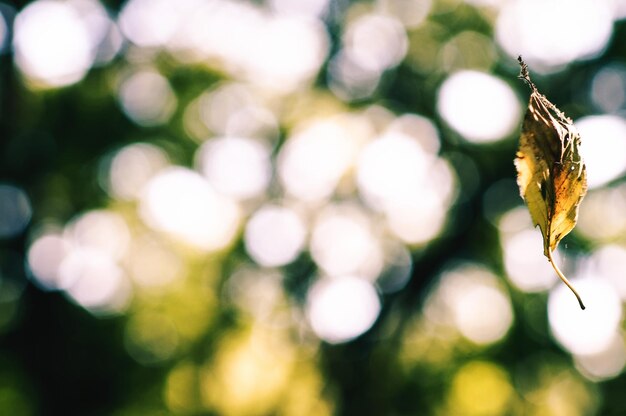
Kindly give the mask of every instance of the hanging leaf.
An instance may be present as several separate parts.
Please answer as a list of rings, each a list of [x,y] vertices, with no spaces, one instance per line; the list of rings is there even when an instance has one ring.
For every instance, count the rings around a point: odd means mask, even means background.
[[[520,78],[528,84],[531,90],[528,108],[523,123],[519,146],[515,161],[515,165],[518,173],[517,180],[521,195],[528,207],[534,225],[539,227],[543,236],[544,253],[560,278],[572,291],[577,298],[581,308],[586,309],[580,296],[555,263],[552,255],[560,240],[572,230],[577,222],[578,207],[587,190],[586,168],[579,152],[580,137],[571,120],[567,117],[539,91],[530,79],[527,66],[520,56],[518,59],[521,67]]]

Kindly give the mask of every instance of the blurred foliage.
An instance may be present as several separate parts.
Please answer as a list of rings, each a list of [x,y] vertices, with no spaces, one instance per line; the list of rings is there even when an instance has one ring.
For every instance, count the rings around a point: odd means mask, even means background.
[[[516,80],[518,65],[495,41],[496,6],[457,0],[435,0],[423,20],[413,27],[406,25],[406,56],[380,71],[380,80],[371,93],[347,98],[331,88],[333,61],[349,23],[387,2],[332,0],[323,20],[329,33],[329,51],[318,73],[286,93],[260,92],[278,120],[271,150],[273,163],[300,128],[315,117],[365,114],[379,135],[393,119],[407,113],[427,117],[439,131],[440,149],[437,155],[453,168],[455,197],[440,231],[425,242],[409,243],[412,265],[410,280],[399,290],[380,294],[382,308],[371,329],[346,342],[327,342],[310,328],[306,299],[322,273],[308,249],[287,265],[265,268],[254,265],[246,248],[241,225],[230,243],[209,252],[153,231],[137,213],[137,202],[116,199],[106,188],[107,170],[116,151],[134,143],[148,143],[164,150],[172,165],[193,167],[199,145],[219,135],[203,125],[188,126],[186,112],[205,91],[212,91],[238,76],[223,63],[186,61],[164,48],[138,47],[128,40],[113,60],[92,68],[79,82],[57,88],[40,88],[30,82],[7,50],[0,58],[0,180],[24,189],[34,210],[28,228],[0,242],[0,414],[15,415],[505,415],[558,415],[623,414],[626,410],[623,394],[626,379],[622,374],[596,379],[580,370],[570,352],[554,340],[548,320],[547,293],[524,293],[508,281],[498,223],[505,214],[520,205],[513,162],[519,125],[486,145],[468,140],[445,120],[437,106],[440,85],[458,70],[475,70],[498,76],[523,104],[527,95],[524,85]],[[161,287],[136,287],[131,301],[119,310],[105,313],[85,307],[62,290],[47,290],[28,273],[28,249],[45,227],[61,228],[89,210],[108,210],[121,216],[130,228],[132,254],[121,263],[131,271],[141,249],[157,251],[146,263],[163,259],[154,268],[172,267],[177,278]],[[622,39],[625,23],[616,19],[612,40],[599,55],[536,76],[538,87],[573,119],[598,112],[587,92],[596,73],[607,64],[625,60]],[[167,122],[143,125],[125,111],[117,89],[126,75],[142,67],[152,67],[167,79],[178,103]],[[502,331],[484,342],[456,328],[447,295],[446,279],[455,274],[463,276],[454,285],[462,290],[477,281],[494,302],[505,301],[496,314],[510,319]],[[345,177],[331,196],[305,209],[309,217],[338,202],[365,203]],[[589,252],[596,242],[575,234],[564,239],[569,259]],[[286,197],[275,177],[260,200],[279,201]],[[362,206],[374,228],[384,228],[384,217]],[[115,19],[124,3],[103,1]],[[242,202],[248,216],[261,202]],[[18,13],[29,2],[17,2],[13,6]],[[263,8],[264,1],[246,3]]]

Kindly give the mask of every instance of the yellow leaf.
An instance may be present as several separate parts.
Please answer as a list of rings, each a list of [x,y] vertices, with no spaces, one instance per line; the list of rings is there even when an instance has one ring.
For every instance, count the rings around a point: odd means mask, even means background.
[[[579,203],[587,191],[586,168],[579,152],[580,136],[573,125],[571,120],[567,117],[539,91],[530,79],[527,66],[519,56],[521,68],[520,78],[528,84],[531,90],[528,108],[523,123],[515,165],[518,173],[517,180],[521,195],[528,207],[533,223],[540,228],[543,238],[544,253],[560,278],[574,293],[582,309],[586,309],[579,295],[554,262],[552,254],[561,239],[573,229],[577,221]]]

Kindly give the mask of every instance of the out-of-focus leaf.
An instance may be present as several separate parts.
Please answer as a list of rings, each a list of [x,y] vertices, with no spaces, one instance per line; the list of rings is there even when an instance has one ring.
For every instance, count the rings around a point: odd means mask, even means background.
[[[579,152],[580,136],[573,125],[571,120],[567,117],[539,91],[531,80],[526,65],[520,57],[521,72],[519,77],[530,86],[531,92],[528,108],[523,122],[518,151],[516,155],[515,164],[518,173],[517,180],[521,195],[528,207],[534,224],[539,226],[543,236],[544,253],[561,279],[572,291],[576,296],[582,309],[586,309],[579,295],[554,262],[552,254],[561,239],[573,229],[577,221],[579,204],[587,191],[586,168]]]

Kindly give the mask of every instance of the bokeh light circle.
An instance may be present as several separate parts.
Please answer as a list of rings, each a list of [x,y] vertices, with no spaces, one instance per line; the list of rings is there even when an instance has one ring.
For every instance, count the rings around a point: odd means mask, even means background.
[[[590,93],[590,98],[598,109],[604,113],[615,113],[624,107],[626,100],[626,66],[620,63],[613,63],[605,66],[597,71],[593,78]]]
[[[584,161],[587,167],[587,178],[589,188],[596,188],[609,182],[626,172],[626,121],[618,116],[605,115],[601,116],[589,116],[576,120],[575,125],[580,134],[582,143],[580,149]]]
[[[156,47],[164,45],[175,33],[177,29],[178,19],[177,9],[174,5],[174,3],[167,0],[128,0],[120,12],[118,21],[123,34],[132,42],[143,47]],[[181,1],[176,3],[185,3]]]
[[[468,141],[476,143],[487,143],[497,141],[509,135],[517,128],[521,113],[520,103],[511,87],[500,79],[492,75],[476,71],[463,70],[456,73],[447,78],[441,86],[437,97],[437,109],[442,118]]]
[[[428,169],[434,158],[425,152],[417,140],[405,134],[396,132],[384,135],[367,144],[359,156],[357,168],[357,182],[359,190],[369,205],[376,209],[383,209],[390,205],[401,203],[413,189],[420,188],[428,173]]]
[[[122,200],[133,200],[139,197],[145,184],[160,170],[169,165],[168,158],[162,149],[156,146],[145,143],[134,143],[119,150],[113,157],[110,163],[109,170],[107,177],[104,181],[108,191],[113,197]]]
[[[68,223],[65,228],[65,234],[75,247],[90,248],[98,250],[108,255],[114,259],[120,259],[125,255],[131,240],[130,230],[126,222],[122,216],[116,212],[104,210],[93,210],[81,214]]]
[[[601,351],[591,354],[575,356],[575,363],[578,369],[587,377],[594,381],[604,380],[617,377],[623,370],[626,363],[626,348],[624,344],[624,340],[622,334],[616,334],[611,342]]]
[[[60,280],[59,269],[62,262],[70,252],[71,246],[67,240],[63,238],[60,234],[49,232],[41,235],[32,242],[28,250],[27,259],[28,269],[33,280],[42,288],[48,290],[58,289],[60,286]]]
[[[355,274],[375,278],[383,268],[383,254],[379,242],[373,232],[368,217],[355,208],[351,207],[331,207],[320,214],[313,226],[310,245],[311,255],[318,266],[330,276],[336,276],[350,274]]]
[[[498,42],[509,55],[514,58],[521,54],[530,65],[534,64],[545,69],[552,69],[569,63],[574,60],[593,57],[603,50],[611,36],[613,23],[610,2],[598,2],[591,0],[570,0],[565,4],[558,0],[514,0],[505,3],[498,17],[495,30]]]
[[[300,253],[304,245],[307,231],[304,223],[298,214],[289,208],[272,205],[266,205],[254,213],[247,223],[244,235],[244,240],[247,252],[258,264],[268,267],[281,266],[292,262]]]
[[[505,337],[513,323],[514,317],[510,297],[503,288],[494,274],[482,266],[474,264],[462,264],[444,272],[440,277],[437,285],[430,294],[425,305],[424,313],[425,317],[433,322],[456,328],[464,337],[479,345],[484,345],[496,342]]]
[[[32,214],[32,209],[30,200],[27,195],[22,189],[12,185],[4,183],[0,183],[0,239],[13,237],[21,233],[30,221]]]
[[[513,284],[519,289],[526,292],[537,292],[546,290],[552,287],[556,281],[557,277],[543,254],[543,241],[540,233],[535,229],[527,228],[515,233],[503,236],[502,246],[504,257],[504,263],[507,275]]]
[[[155,70],[145,69],[136,72],[123,80],[119,88],[118,98],[124,111],[130,119],[142,126],[151,126],[163,124],[168,121],[175,111],[177,104],[177,100],[175,95],[166,78]]]
[[[553,335],[560,344],[572,353],[584,355],[597,353],[605,349],[612,341],[618,330],[622,315],[622,307],[620,299],[612,286],[603,279],[592,277],[571,279],[572,283],[582,295],[586,306],[586,310],[581,310],[575,297],[565,285],[558,285],[550,294],[548,302],[548,315],[550,327]]]
[[[350,24],[344,37],[344,47],[349,58],[360,67],[370,71],[379,72],[396,65],[403,59],[407,51],[408,41],[404,28],[398,20],[390,16],[373,14],[362,16]]]
[[[123,269],[109,256],[104,252],[91,248],[73,249],[64,259],[59,268],[59,278],[61,286],[76,303],[95,313],[104,313],[115,312],[125,308],[128,304],[130,293],[130,287],[127,283]]]
[[[495,342],[503,338],[506,334],[512,324],[513,318],[513,313],[510,300],[506,294],[499,288],[495,287],[476,285],[467,288],[467,292],[459,296],[458,303],[454,307],[454,319],[460,331],[465,337],[478,344],[487,344]]]
[[[293,134],[282,147],[279,154],[277,168],[280,181],[288,194],[305,201],[318,201],[327,198],[333,191],[342,177],[355,160],[358,148],[353,132],[343,126],[339,119],[331,118],[314,121]]]
[[[90,33],[88,28],[77,11],[67,2],[48,0],[40,0],[31,3],[21,11],[15,19],[13,44],[15,53],[15,61],[19,69],[30,79],[36,83],[44,86],[53,87],[65,86],[81,80],[93,63],[94,55],[90,41]]]
[[[373,285],[365,280],[354,277],[345,277],[333,279],[321,279],[311,288],[307,297],[307,315],[313,330],[321,339],[333,344],[346,342],[362,334],[372,326],[380,313],[381,305],[377,292]]]
[[[196,160],[200,171],[217,191],[236,199],[245,199],[259,196],[264,192],[270,181],[272,172],[269,147],[263,142],[247,138],[230,137],[209,140],[197,150]]]
[[[185,242],[205,250],[212,251],[226,247],[233,239],[239,226],[241,214],[239,206],[230,200],[218,194],[204,178],[196,172],[180,167],[171,167],[160,172],[148,182],[140,200],[140,216],[149,225],[155,229],[169,233]]]

